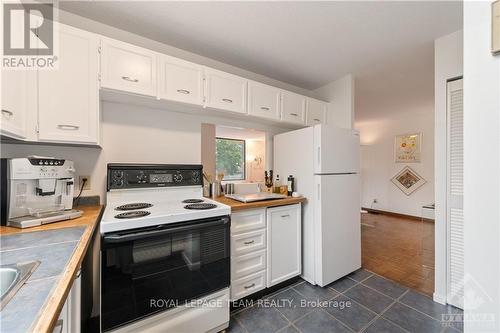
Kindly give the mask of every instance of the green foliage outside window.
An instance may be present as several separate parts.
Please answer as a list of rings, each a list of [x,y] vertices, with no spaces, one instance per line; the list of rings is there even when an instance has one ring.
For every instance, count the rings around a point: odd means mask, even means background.
[[[240,140],[221,138],[216,138],[216,172],[219,173],[224,172],[224,180],[245,180],[245,140]]]

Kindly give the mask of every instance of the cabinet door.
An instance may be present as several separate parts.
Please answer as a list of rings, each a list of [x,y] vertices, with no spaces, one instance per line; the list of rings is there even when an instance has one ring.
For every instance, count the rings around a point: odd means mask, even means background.
[[[18,139],[26,139],[27,135],[27,119],[30,113],[36,114],[36,71],[28,70],[2,70],[2,113],[0,116],[0,122],[1,134]]]
[[[282,91],[281,107],[281,117],[282,121],[290,123],[305,125],[306,105],[306,97],[304,96],[287,91]]]
[[[101,38],[101,87],[127,92],[151,96],[157,96],[157,54],[153,51],[142,48],[115,40],[106,38]]]
[[[220,71],[205,67],[205,107],[207,107],[239,113],[247,113],[246,105],[247,97],[247,80],[241,77]]]
[[[53,70],[39,71],[39,140],[44,141],[97,144],[99,135],[99,106],[98,83],[98,41],[97,36],[91,33],[60,24],[57,31],[59,40],[59,51],[57,67]]]
[[[300,204],[270,208],[267,211],[267,287],[270,287],[293,277],[301,274],[301,208]]]
[[[160,87],[159,92],[159,97],[163,99],[192,104],[201,105],[203,104],[203,67],[199,65],[176,58],[163,55],[160,59],[160,70],[159,83]]]
[[[253,81],[248,81],[248,111],[249,115],[270,119],[279,120],[280,118],[280,90],[274,87],[263,84]]]
[[[307,98],[307,115],[306,124],[309,126],[320,124],[326,124],[326,116],[327,112],[328,104],[322,101],[310,98]]]

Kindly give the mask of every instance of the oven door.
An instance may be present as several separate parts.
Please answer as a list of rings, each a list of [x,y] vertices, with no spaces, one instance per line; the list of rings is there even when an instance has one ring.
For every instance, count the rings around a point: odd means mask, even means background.
[[[101,330],[106,331],[182,304],[230,286],[230,216],[219,217],[104,234],[102,238],[101,263]]]

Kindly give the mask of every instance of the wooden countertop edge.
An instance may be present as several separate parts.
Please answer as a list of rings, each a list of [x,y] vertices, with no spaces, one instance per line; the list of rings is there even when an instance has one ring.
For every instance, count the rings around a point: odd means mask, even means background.
[[[100,220],[104,210],[104,206],[100,206],[100,210],[93,223],[88,224],[66,268],[58,282],[50,297],[44,305],[35,322],[31,327],[30,331],[38,333],[50,333],[53,331],[65,302],[82,261],[90,244],[94,231]],[[64,227],[72,227],[70,225]]]
[[[220,197],[213,200],[230,206],[232,212],[237,211],[252,209],[281,206],[288,205],[304,202],[308,200],[304,197],[298,197],[296,198],[292,197],[288,197],[284,199],[269,200],[259,201],[247,203],[240,202],[236,200],[224,197]]]

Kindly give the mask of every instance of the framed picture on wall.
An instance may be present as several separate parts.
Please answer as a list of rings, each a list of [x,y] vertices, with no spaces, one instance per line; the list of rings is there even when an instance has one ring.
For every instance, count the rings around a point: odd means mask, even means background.
[[[427,182],[427,181],[407,165],[390,180],[404,193],[408,196]]]
[[[407,134],[399,135],[395,136],[394,150],[395,160],[396,163],[413,163],[421,161],[421,149],[422,133],[414,133],[412,134]]]

